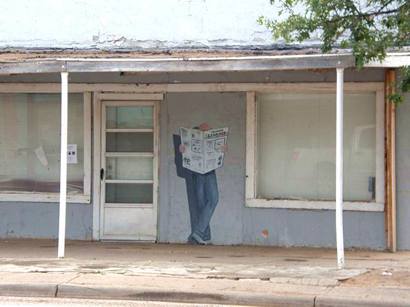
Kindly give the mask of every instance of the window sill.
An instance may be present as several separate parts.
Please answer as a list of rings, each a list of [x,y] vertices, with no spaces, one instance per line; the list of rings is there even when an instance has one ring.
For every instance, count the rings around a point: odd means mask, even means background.
[[[287,209],[322,210],[335,210],[335,201],[310,201],[288,200],[277,200],[255,199],[246,199],[246,207],[257,208],[270,208]],[[344,202],[343,210],[348,211],[355,211],[378,212],[384,212],[384,203],[370,202]]]
[[[30,202],[55,203],[59,203],[59,193],[34,193],[27,192],[25,193],[0,193],[0,202],[7,202],[5,201],[14,202]],[[73,203],[88,204],[92,201],[90,195],[67,195],[67,203]]]

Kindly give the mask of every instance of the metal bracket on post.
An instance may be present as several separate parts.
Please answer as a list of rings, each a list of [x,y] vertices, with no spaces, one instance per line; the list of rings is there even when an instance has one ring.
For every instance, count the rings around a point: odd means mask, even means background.
[[[60,187],[59,210],[59,222],[58,245],[58,258],[64,258],[65,252],[66,219],[66,204],[67,182],[67,145],[68,123],[68,76],[67,67],[66,63],[62,65],[61,80],[61,138],[60,161]]]
[[[337,75],[336,100],[336,209],[336,233],[337,255],[337,263],[339,269],[343,269],[345,264],[344,253],[343,223],[343,112],[344,98],[343,96],[344,68],[337,68],[336,71]]]

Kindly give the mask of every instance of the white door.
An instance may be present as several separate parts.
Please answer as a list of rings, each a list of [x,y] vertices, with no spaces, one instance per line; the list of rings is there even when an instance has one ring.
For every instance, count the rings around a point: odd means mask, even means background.
[[[101,124],[101,169],[100,173],[101,185],[100,229],[101,239],[120,240],[132,240],[155,241],[157,234],[158,141],[157,117],[158,111],[158,102],[150,101],[117,101],[113,100],[102,100]]]

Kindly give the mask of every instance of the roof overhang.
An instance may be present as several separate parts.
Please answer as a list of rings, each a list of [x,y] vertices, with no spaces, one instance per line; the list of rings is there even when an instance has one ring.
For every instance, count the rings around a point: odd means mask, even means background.
[[[355,62],[354,57],[350,54],[317,54],[313,55],[236,56],[220,57],[189,57],[123,58],[68,58],[64,57],[33,59],[25,59],[18,61],[14,61],[0,62],[0,74],[57,73],[64,71],[77,73],[98,72],[196,72],[223,71],[257,71],[290,70],[325,69],[338,68],[348,68],[355,67]],[[410,53],[394,53],[387,55],[386,59],[382,62],[374,62],[370,63],[365,67],[398,67],[410,65]]]

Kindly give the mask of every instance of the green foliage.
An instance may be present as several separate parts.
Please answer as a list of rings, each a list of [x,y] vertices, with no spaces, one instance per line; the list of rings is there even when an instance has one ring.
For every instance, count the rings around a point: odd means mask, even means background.
[[[381,61],[386,57],[386,52],[392,48],[398,49],[404,46],[410,46],[410,0],[281,0],[270,0],[271,4],[279,7],[279,17],[276,21],[262,15],[257,21],[271,30],[274,40],[282,38],[288,43],[301,42],[311,39],[319,39],[322,43],[321,48],[324,53],[329,52],[333,47],[347,48],[351,49],[356,61],[356,65],[359,69],[366,63],[373,61]],[[403,71],[403,78],[399,86],[400,90],[406,91],[410,89],[410,69],[406,67]],[[392,100],[398,102],[399,97]]]
[[[410,91],[410,68],[408,65],[407,67],[403,67],[401,73],[401,77],[402,79],[400,83],[399,88],[402,92],[406,92]]]
[[[390,103],[391,102],[397,104],[401,104],[403,101],[403,97],[401,93],[410,91],[410,67],[406,66],[401,69],[401,73],[400,75],[401,79],[396,86],[396,88],[397,92],[389,96]]]

